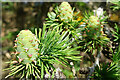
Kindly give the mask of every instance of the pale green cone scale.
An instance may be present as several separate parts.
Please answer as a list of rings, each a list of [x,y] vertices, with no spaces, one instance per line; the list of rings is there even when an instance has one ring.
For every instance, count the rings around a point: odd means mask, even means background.
[[[62,2],[59,7],[59,13],[58,17],[59,17],[61,21],[68,22],[70,22],[72,20],[73,16],[73,12],[72,8],[68,2]]]
[[[100,19],[96,16],[91,16],[87,19],[87,22],[88,26],[87,24],[85,33],[87,35],[86,38],[94,39],[98,39],[102,34],[101,32],[103,29],[103,28],[99,26],[101,26],[100,21]]]
[[[100,23],[98,17],[96,16],[90,16],[89,21],[91,22],[89,23],[91,26],[92,28],[94,25],[94,29],[96,27],[97,28]]]
[[[16,55],[18,59],[19,60],[23,59],[22,60],[22,63],[27,64],[25,63],[30,63],[35,60],[36,60],[36,59],[38,55],[37,56],[38,52],[38,41],[34,34],[30,31],[28,30],[24,30],[20,31],[20,32],[17,36],[16,41],[15,39],[16,44],[15,42],[16,47],[16,51],[19,53]],[[21,61],[18,61],[20,62],[21,62]]]

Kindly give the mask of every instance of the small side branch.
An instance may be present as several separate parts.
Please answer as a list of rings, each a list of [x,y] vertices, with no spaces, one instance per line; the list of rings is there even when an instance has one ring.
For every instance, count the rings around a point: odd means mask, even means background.
[[[96,66],[99,66],[99,61],[101,53],[102,47],[101,47],[97,49],[97,56],[95,62],[92,67],[89,67],[89,74],[87,78],[87,80],[90,80],[90,77],[94,71]]]

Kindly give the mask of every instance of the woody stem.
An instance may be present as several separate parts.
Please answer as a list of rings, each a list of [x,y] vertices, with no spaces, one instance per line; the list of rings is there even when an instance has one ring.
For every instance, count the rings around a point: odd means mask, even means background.
[[[88,80],[90,80],[90,77],[94,71],[96,66],[99,66],[99,61],[101,53],[102,47],[99,47],[97,50],[97,56],[95,62],[92,67],[89,67],[90,71],[88,76],[87,79]]]

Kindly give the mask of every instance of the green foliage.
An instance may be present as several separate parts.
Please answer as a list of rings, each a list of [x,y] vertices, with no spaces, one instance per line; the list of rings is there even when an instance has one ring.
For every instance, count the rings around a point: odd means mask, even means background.
[[[45,31],[45,26],[44,26],[42,34],[40,33],[39,34],[40,45],[39,48],[39,50],[40,48],[39,53],[42,53],[39,56],[38,60],[38,64],[41,64],[38,66],[42,67],[43,64],[43,68],[42,69],[47,72],[49,73],[47,74],[51,74],[48,72],[49,68],[53,68],[53,72],[55,70],[55,66],[54,68],[53,64],[57,64],[55,65],[59,64],[64,66],[65,67],[69,67],[71,66],[68,61],[70,60],[74,61],[78,61],[78,60],[80,61],[81,56],[77,56],[77,54],[80,54],[78,50],[77,52],[76,49],[77,49],[80,47],[72,48],[72,45],[74,41],[71,41],[71,38],[69,38],[70,33],[67,31],[63,31],[62,29],[59,31],[56,30],[57,28],[52,29],[54,30],[48,29],[48,32]],[[41,75],[44,75],[44,73],[42,74],[41,72]],[[40,29],[39,33],[40,31],[41,31]]]
[[[40,28],[38,33],[36,28],[35,30],[36,38],[29,30],[24,30],[19,33],[17,38],[16,41],[17,49],[16,47],[17,52],[16,57],[17,55],[16,60],[18,61],[10,61],[10,68],[9,68],[5,70],[9,70],[13,71],[7,76],[6,75],[6,79],[7,77],[19,74],[21,78],[44,78],[45,74],[44,72],[45,72],[50,75],[49,76],[49,78],[52,74],[52,78],[54,78],[55,66],[53,65],[57,65],[59,64],[64,66],[65,67],[71,67],[71,65],[69,63],[70,59],[72,61],[80,61],[81,56],[77,56],[77,54],[80,54],[79,51],[75,51],[80,47],[72,48],[72,45],[74,41],[71,41],[71,38],[69,38],[70,33],[67,31],[63,31],[62,28],[59,32],[55,27],[53,30],[49,29],[46,32],[46,27],[45,24],[42,31]],[[39,46],[39,51],[35,50],[38,48],[37,40],[37,36],[40,43]],[[53,72],[54,73],[50,74],[49,69],[52,68]],[[24,60],[22,61],[19,59],[17,58],[20,58]],[[34,47],[33,44],[36,44]],[[26,47],[27,49],[27,50],[25,49]],[[32,57],[31,55],[32,53]],[[29,51],[30,49],[30,52]],[[30,57],[29,55],[30,54]]]
[[[50,20],[54,20],[56,18],[56,14],[53,12],[48,12],[48,16]]]
[[[115,52],[114,52],[112,60],[113,60],[113,64],[114,62],[117,66],[118,72],[120,75],[120,45],[119,45]],[[120,79],[120,76],[117,78]]]
[[[119,44],[118,49],[117,48],[113,54],[112,53],[113,57],[112,60],[114,61],[112,62],[119,63],[120,57],[120,46]]]
[[[85,17],[85,26],[81,27],[81,29],[82,39],[80,43],[82,43],[79,45],[83,45],[83,49],[86,49],[93,52],[91,53],[94,53],[94,50],[99,48],[98,47],[102,46],[106,46],[110,40],[108,40],[110,39],[106,37],[108,36],[104,34],[103,29],[104,26],[103,26],[105,22],[103,21],[107,18],[106,17],[102,18],[103,16],[98,17],[93,15],[93,13],[92,13],[87,14],[86,12]]]
[[[113,8],[113,10],[119,10],[120,8],[120,0],[114,0],[110,1],[112,4],[115,4],[109,8]]]
[[[120,44],[117,50],[116,48],[116,51],[111,55],[113,55],[112,60],[113,60],[112,63],[108,63],[106,64],[102,63],[100,67],[97,66],[95,69],[94,75],[92,77],[96,79],[97,80],[108,80],[106,79],[113,80],[119,80],[120,78],[120,70],[119,72],[120,68]]]
[[[70,36],[71,32],[72,33],[69,29],[67,30],[64,29],[68,27],[68,26],[72,28],[73,24],[75,27],[77,21],[72,22],[73,14],[71,6],[67,2],[63,2],[59,7],[60,8],[56,10],[59,11],[54,13],[55,12],[49,12],[48,14],[48,18],[46,24],[43,25],[43,29],[35,29],[35,35],[29,30],[23,30],[18,34],[16,39],[15,42],[16,54],[15,53],[16,59],[9,62],[7,63],[10,63],[10,68],[4,70],[11,70],[11,74],[10,72],[8,76],[5,77],[7,78],[14,75],[15,76],[19,75],[22,78],[32,78],[30,79],[39,78],[44,78],[46,72],[49,76],[50,79],[50,77],[54,78],[54,73],[56,70],[55,65],[61,65],[65,67],[70,67],[71,69],[71,64],[70,66],[69,61],[80,61],[81,56],[76,56],[81,53],[79,51],[75,51],[80,47],[73,48],[72,46],[74,42]],[[64,11],[67,15],[65,16],[63,16]],[[52,69],[52,73],[49,72],[50,69]],[[63,18],[65,18],[65,23],[62,19]],[[63,10],[63,6],[65,6],[65,7]],[[70,17],[70,18],[67,17],[71,16]],[[70,23],[66,23],[66,22],[68,22]],[[59,17],[57,16],[60,15]],[[47,26],[48,28],[45,27]],[[66,27],[64,28],[61,27]],[[52,30],[51,28],[52,26]],[[39,45],[38,43],[39,41]]]
[[[74,18],[73,14],[74,10],[72,10],[72,8],[68,2],[62,2],[60,5],[55,8],[53,12],[48,12],[47,16],[48,14],[48,18],[46,18],[47,22],[46,20],[46,26],[49,27],[53,28],[54,27],[61,27],[65,30],[68,30],[69,28],[70,31],[75,29],[77,26],[78,28],[78,26],[81,21],[74,20]]]
[[[100,67],[97,66],[95,70],[94,77],[95,80],[109,80],[107,79],[112,80],[118,80],[119,75],[120,77],[119,71],[120,67],[118,68],[116,64],[113,63],[109,64],[108,63],[106,64],[103,63]]]
[[[116,29],[114,30],[112,30],[113,36],[115,37],[114,41],[119,42],[120,42],[120,29],[117,25],[116,23],[114,28]]]
[[[105,21],[107,17],[100,16],[100,17],[93,15],[93,13],[87,14],[86,12],[85,17],[85,18],[80,20],[76,20],[77,16],[79,12],[74,16],[73,13],[74,11],[68,2],[62,2],[60,5],[55,8],[53,12],[48,12],[45,24],[43,25],[43,29],[37,29],[31,28],[31,29],[35,34],[35,35],[29,30],[23,30],[18,34],[16,39],[15,42],[16,53],[14,55],[16,60],[12,60],[7,63],[10,63],[10,67],[3,70],[10,70],[11,72],[5,78],[12,76],[20,77],[21,79],[26,78],[32,79],[37,78],[45,78],[45,74],[49,74],[49,78],[53,78],[55,77],[56,67],[58,65],[62,65],[62,67],[69,68],[69,70],[62,70],[62,71],[66,77],[67,78],[74,78],[73,73],[70,69],[74,66],[69,64],[71,61],[75,63],[74,67],[76,71],[77,72],[78,72],[80,67],[78,67],[79,61],[81,61],[81,56],[77,56],[81,53],[77,50],[81,48],[85,50],[85,52],[89,51],[87,52],[95,53],[95,49],[97,49],[97,51],[100,51],[101,47],[107,46],[109,41],[110,43],[110,39],[104,34],[103,29],[105,22],[103,21]],[[92,78],[94,78],[97,80],[105,80],[107,79],[112,80],[112,79],[116,80],[118,79],[120,75],[120,70],[119,72],[120,67],[120,63],[119,61],[120,57],[119,52],[120,54],[120,45],[119,47],[113,54],[113,59],[112,57],[113,62],[109,64],[103,64],[102,63],[100,67],[97,66],[93,75]],[[116,31],[112,31],[116,39],[114,41],[120,42],[120,37],[119,32],[120,30],[116,24],[115,26]],[[84,21],[85,25],[84,26],[80,26],[80,22]],[[12,34],[10,32],[7,38],[11,38]],[[76,42],[78,43],[79,41],[80,46],[77,45]],[[85,4],[81,5],[85,7]],[[49,71],[50,69],[52,73]]]
[[[40,70],[39,72],[38,68],[35,63],[29,63],[25,64],[19,63],[15,61],[11,61],[9,62],[10,64],[10,68],[4,69],[5,70],[9,70],[12,72],[8,73],[10,74],[5,77],[6,78],[7,78],[11,76],[20,77],[20,79],[24,78],[28,79],[29,78],[34,79],[33,75],[34,76],[37,78],[37,77],[40,78],[38,74],[40,74]]]
[[[79,33],[79,29],[78,28],[80,24],[81,21],[82,23],[82,19],[78,21],[74,19],[76,18],[74,17],[78,16],[73,14],[74,10],[72,10],[72,8],[68,2],[63,2],[52,11],[54,12],[48,12],[48,18],[46,18],[47,21],[45,23],[48,29],[49,28],[53,29],[54,28],[63,29],[63,31],[69,31],[72,36],[76,41],[79,36],[77,33]]]
[[[92,77],[96,79],[97,80],[108,80],[106,79],[113,80],[120,80],[120,44],[117,49],[113,52],[113,51],[112,49],[113,54],[112,52],[112,60],[114,60],[110,63],[105,64],[103,62],[99,68],[98,65],[95,69],[94,75]],[[115,34],[115,31],[114,32]]]

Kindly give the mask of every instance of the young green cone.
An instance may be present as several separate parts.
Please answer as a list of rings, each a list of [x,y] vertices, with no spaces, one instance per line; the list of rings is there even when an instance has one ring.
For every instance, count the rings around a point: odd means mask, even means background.
[[[88,20],[87,21],[88,24],[87,25],[85,28],[86,28],[85,33],[87,36],[86,37],[90,39],[98,39],[102,34],[103,36],[103,28],[102,28],[98,17],[96,16],[90,16]]]
[[[33,33],[31,31],[27,30],[22,30],[17,36],[15,43],[16,42],[15,44],[17,53],[17,56],[16,56],[20,63],[22,61],[24,64],[29,63],[30,63],[35,60],[36,60],[37,56],[39,55],[37,55],[38,53],[38,43],[37,39]]]
[[[61,21],[68,22],[70,22],[72,20],[73,16],[73,12],[72,8],[68,2],[62,2],[59,7],[59,11],[58,11],[59,13],[58,17],[59,17]]]

